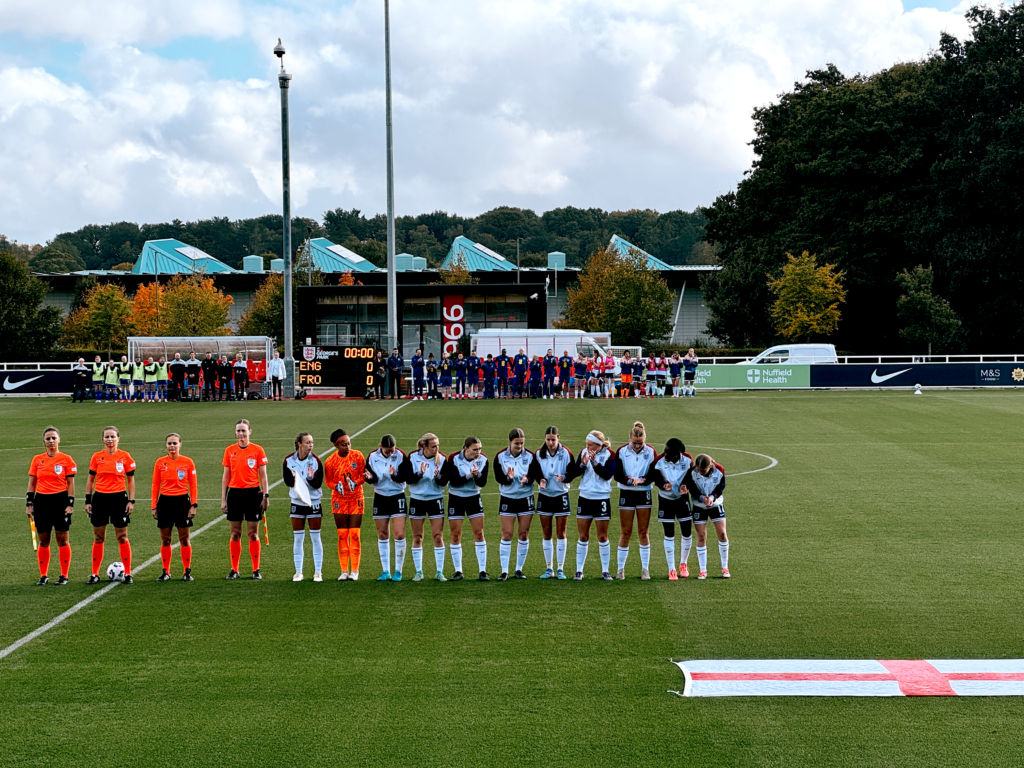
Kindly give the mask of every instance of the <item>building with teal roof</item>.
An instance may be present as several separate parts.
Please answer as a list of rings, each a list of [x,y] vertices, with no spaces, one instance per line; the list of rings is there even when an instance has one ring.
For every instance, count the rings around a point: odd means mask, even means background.
[[[611,253],[614,253],[621,257],[625,257],[629,256],[631,250],[640,253],[646,258],[648,267],[657,270],[674,270],[677,268],[657,258],[617,235],[613,235],[606,250]]]
[[[512,271],[516,269],[515,265],[496,252],[463,236],[457,236],[453,243],[441,266],[442,269],[450,269],[461,261],[469,271]]]
[[[146,241],[141,254],[133,266],[132,274],[225,273],[238,271],[199,249],[174,239]]]
[[[314,264],[323,273],[341,272],[369,272],[377,269],[373,263],[343,246],[335,244],[326,238],[314,238],[309,241],[310,251]]]

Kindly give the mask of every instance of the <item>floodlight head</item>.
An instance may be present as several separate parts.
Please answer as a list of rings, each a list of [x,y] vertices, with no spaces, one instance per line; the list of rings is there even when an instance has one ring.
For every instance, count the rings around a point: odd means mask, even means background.
[[[280,38],[278,38],[277,44],[273,49],[275,55],[282,59],[285,54],[285,49]]]

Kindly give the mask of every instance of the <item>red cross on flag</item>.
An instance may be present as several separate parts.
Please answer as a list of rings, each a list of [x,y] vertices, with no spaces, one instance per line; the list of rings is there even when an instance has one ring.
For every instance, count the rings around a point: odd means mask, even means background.
[[[674,662],[682,670],[685,680],[682,696],[695,697],[736,696],[1024,696],[1024,659],[1003,660],[701,660]]]

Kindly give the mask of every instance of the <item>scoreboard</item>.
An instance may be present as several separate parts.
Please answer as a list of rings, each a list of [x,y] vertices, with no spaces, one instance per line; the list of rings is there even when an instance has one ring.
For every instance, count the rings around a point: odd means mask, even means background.
[[[373,387],[376,348],[372,346],[321,346],[315,347],[305,346],[302,357],[298,362],[298,385],[302,387],[345,387],[347,397],[359,397]]]

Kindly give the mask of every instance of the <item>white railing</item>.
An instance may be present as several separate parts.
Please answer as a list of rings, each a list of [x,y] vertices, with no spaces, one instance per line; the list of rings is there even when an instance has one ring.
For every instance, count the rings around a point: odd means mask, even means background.
[[[0,371],[64,371],[71,370],[77,363],[77,359],[76,361],[43,363],[37,362],[16,362],[0,363]],[[86,365],[91,365],[91,361],[86,360]]]

